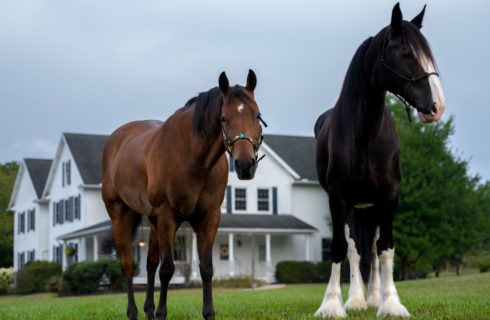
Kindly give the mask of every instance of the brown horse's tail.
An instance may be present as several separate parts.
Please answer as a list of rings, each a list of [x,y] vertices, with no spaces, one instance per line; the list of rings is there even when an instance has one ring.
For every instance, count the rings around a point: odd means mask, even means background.
[[[109,230],[105,233],[101,242],[101,252],[105,254],[112,254],[116,251],[116,255],[119,257],[119,253],[113,239],[112,232],[112,226],[110,230]],[[134,218],[131,230],[131,235],[133,242],[135,239],[135,235],[140,224],[141,224],[143,215],[137,214]]]
[[[355,237],[356,247],[361,257],[360,264],[360,269],[363,280],[366,284],[368,282],[370,273],[372,257],[372,248],[376,229],[375,214],[373,206],[368,208],[360,209],[353,208],[353,213],[352,226],[354,230],[353,234]]]

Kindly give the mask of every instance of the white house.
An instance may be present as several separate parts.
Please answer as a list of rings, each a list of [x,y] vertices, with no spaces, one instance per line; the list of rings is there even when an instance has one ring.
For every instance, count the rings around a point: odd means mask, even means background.
[[[254,180],[246,181],[238,180],[231,161],[228,186],[222,208],[222,216],[213,253],[215,279],[251,275],[269,282],[274,281],[275,265],[282,260],[302,260],[321,261],[327,258],[331,234],[326,219],[328,215],[327,196],[318,184],[315,166],[315,142],[313,137],[266,135],[261,150],[266,156],[259,164]],[[15,215],[15,270],[21,268],[25,262],[36,259],[50,260],[62,263],[64,267],[78,261],[99,259],[101,255],[100,243],[110,231],[110,222],[101,197],[101,162],[103,146],[108,136],[64,133],[52,162],[48,160],[24,160],[18,175],[9,207]],[[199,279],[196,238],[190,227],[183,225],[177,234],[174,254],[177,268],[172,282],[182,282],[187,271],[191,278]],[[134,280],[143,284],[146,280],[146,249],[149,230],[145,219],[136,236],[134,248],[134,257],[140,265],[140,273]],[[44,179],[30,179],[26,176],[30,163],[44,163]],[[31,223],[23,214],[35,208],[35,227],[23,233],[19,232],[23,223]],[[74,254],[67,256],[65,247],[71,247]],[[40,253],[29,257],[31,250]],[[36,184],[40,192],[34,192]]]

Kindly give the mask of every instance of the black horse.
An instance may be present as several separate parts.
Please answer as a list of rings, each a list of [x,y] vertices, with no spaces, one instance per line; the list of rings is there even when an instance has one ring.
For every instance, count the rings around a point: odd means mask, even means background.
[[[399,160],[399,144],[393,119],[384,102],[387,90],[399,96],[417,109],[420,121],[427,123],[439,120],[445,108],[445,102],[433,57],[428,42],[420,32],[425,9],[410,22],[404,20],[398,3],[392,11],[391,24],[363,42],[356,52],[348,69],[339,98],[334,108],[327,111],[319,117],[314,127],[317,140],[317,170],[320,183],[328,194],[333,228],[331,249],[332,271],[323,302],[315,315],[322,317],[346,317],[345,309],[366,309],[368,305],[378,308],[377,316],[409,316],[408,311],[400,302],[393,280],[394,245],[392,231],[394,215],[398,205],[401,175]],[[340,286],[340,265],[347,255],[349,259],[351,276],[348,300],[343,307]],[[369,280],[367,303],[364,296],[363,281]]]

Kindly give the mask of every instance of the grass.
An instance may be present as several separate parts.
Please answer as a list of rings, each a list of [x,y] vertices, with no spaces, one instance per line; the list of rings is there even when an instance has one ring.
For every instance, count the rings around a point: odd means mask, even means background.
[[[397,286],[402,301],[412,315],[411,319],[490,319],[490,273],[484,273],[401,282]],[[291,285],[282,289],[259,291],[250,291],[235,289],[215,289],[214,296],[217,319],[316,319],[312,315],[322,300],[325,285]],[[99,295],[76,297],[57,297],[51,294],[39,294],[26,296],[0,296],[0,319],[125,319],[126,299],[125,294]],[[169,319],[201,319],[201,304],[202,298],[200,289],[169,291]],[[376,319],[374,308],[363,312],[349,312],[349,319]],[[136,297],[141,319],[144,319],[143,311],[144,293],[138,293]],[[343,286],[344,302],[348,288]]]

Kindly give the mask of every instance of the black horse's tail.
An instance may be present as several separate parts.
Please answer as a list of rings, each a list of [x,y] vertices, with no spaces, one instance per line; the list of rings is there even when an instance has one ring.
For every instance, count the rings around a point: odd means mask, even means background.
[[[369,278],[372,258],[372,248],[375,235],[376,227],[374,208],[372,206],[367,208],[361,209],[353,208],[352,222],[351,226],[355,241],[357,250],[361,257],[360,264],[360,269],[362,277],[365,283],[367,283]]]
[[[115,250],[118,257],[119,255],[118,250],[113,239],[112,232],[112,227],[111,225],[111,229],[106,232],[103,237],[101,243],[101,249],[102,253],[107,254],[112,254]],[[142,215],[138,214],[134,216],[131,232],[132,241],[134,241],[137,230],[142,221]]]

